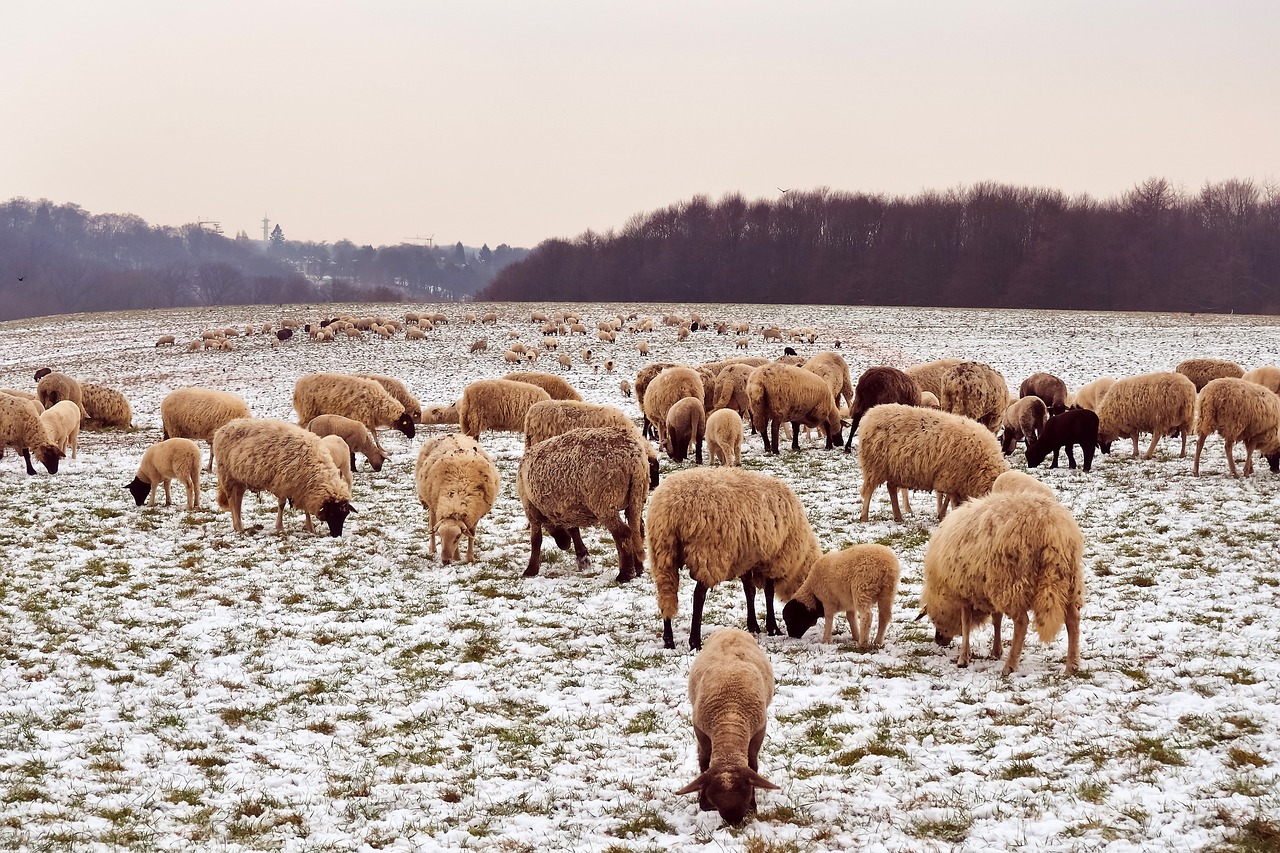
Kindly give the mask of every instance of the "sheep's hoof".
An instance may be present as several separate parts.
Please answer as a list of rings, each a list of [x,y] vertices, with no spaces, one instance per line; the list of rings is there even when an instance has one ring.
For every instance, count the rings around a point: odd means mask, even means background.
[[[577,559],[577,566],[580,571],[584,572],[588,571],[591,567],[590,561],[588,557],[584,556]]]
[[[533,577],[539,574],[539,566],[529,566],[523,573],[523,577]]]

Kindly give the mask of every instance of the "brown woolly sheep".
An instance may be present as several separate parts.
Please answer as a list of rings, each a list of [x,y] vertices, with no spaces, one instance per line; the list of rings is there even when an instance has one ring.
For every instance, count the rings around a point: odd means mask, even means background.
[[[688,689],[692,710],[691,717],[698,749],[699,775],[676,795],[699,793],[699,808],[704,811],[716,810],[727,824],[737,825],[756,809],[755,788],[778,790],[758,773],[758,755],[765,736],[767,721],[767,708],[773,698],[775,682],[772,668],[766,655],[751,635],[738,629],[722,629],[712,634],[690,668]]]
[[[651,438],[655,435],[652,425],[644,413],[644,396],[649,384],[662,370],[676,365],[672,363],[653,363],[645,366],[637,373],[634,386],[634,391],[637,404],[640,409],[642,417],[642,435],[646,438]]]
[[[1188,359],[1177,365],[1174,372],[1184,375],[1192,381],[1198,394],[1211,380],[1219,378],[1241,378],[1245,375],[1243,368],[1237,363],[1226,360],[1210,358]]]
[[[1010,401],[1007,383],[1002,374],[985,364],[969,361],[956,365],[943,373],[940,379],[941,391],[938,395],[942,410],[970,418],[981,423],[994,433],[998,428],[1002,417]]]
[[[1097,413],[1099,420],[1098,442],[1104,453],[1109,453],[1112,442],[1119,438],[1132,438],[1135,458],[1138,456],[1138,435],[1144,431],[1152,434],[1152,442],[1144,458],[1151,459],[1162,436],[1180,432],[1182,440],[1181,456],[1185,458],[1187,435],[1192,429],[1196,397],[1195,384],[1181,373],[1157,372],[1121,379],[1115,383],[1100,403]]]
[[[440,539],[442,564],[448,565],[453,561],[461,561],[460,540],[465,535],[468,541],[467,563],[474,563],[474,539],[478,523],[492,508],[499,491],[499,474],[491,458],[474,439],[459,433],[428,440],[420,449],[415,465],[415,483],[419,501],[427,511],[430,531],[428,554],[434,558],[437,535]]]
[[[1268,389],[1273,393],[1280,394],[1280,367],[1270,366],[1263,366],[1247,371],[1241,378],[1250,381]]]
[[[37,391],[37,396],[42,406],[47,409],[63,400],[71,400],[80,408],[82,418],[87,417],[83,404],[83,390],[80,382],[60,372],[49,372],[38,380]]]
[[[455,424],[459,423],[458,407],[456,402],[446,405],[434,405],[426,407],[423,411],[421,423],[425,425],[436,425]]]
[[[674,462],[686,462],[690,441],[695,446],[695,464],[702,465],[702,447],[705,436],[707,420],[703,401],[690,397],[685,397],[675,402],[668,411],[666,418],[667,452]]]
[[[1253,457],[1256,450],[1268,456],[1280,451],[1280,397],[1260,385],[1244,379],[1220,378],[1209,381],[1199,394],[1196,430],[1198,437],[1193,466],[1193,475],[1198,476],[1200,458],[1207,437],[1215,432],[1223,437],[1228,467],[1233,478],[1239,476],[1233,454],[1234,443],[1241,441],[1245,447],[1244,476],[1253,474]]]
[[[903,521],[898,501],[898,488],[937,491],[953,505],[987,494],[996,478],[1009,468],[993,435],[981,425],[968,418],[934,410],[897,404],[884,404],[875,407],[863,417],[859,458],[863,475],[861,521],[868,521],[871,496],[880,484],[887,484],[895,522]],[[945,517],[946,505],[940,500],[939,518]]]
[[[170,482],[176,478],[187,492],[187,509],[197,509],[200,505],[199,483],[201,463],[200,449],[193,440],[183,438],[171,438],[152,445],[144,452],[134,479],[126,487],[134,497],[137,507],[150,497],[149,505],[154,506],[158,485],[162,485],[165,493],[165,506],[171,506]]]
[[[1001,447],[1003,454],[1007,456],[1012,453],[1019,439],[1024,439],[1028,446],[1035,442],[1043,430],[1049,417],[1047,405],[1039,395],[1025,395],[1007,407],[1002,417],[1001,425],[1003,429],[1001,437]]]
[[[81,421],[79,408],[71,400],[62,400],[39,414],[40,421],[44,427],[50,441],[60,452],[64,453],[69,445],[71,449],[71,458],[76,458]]]
[[[632,390],[631,383],[625,379],[619,381],[619,389],[624,397],[629,398],[632,396]]]
[[[1008,614],[1016,624],[1013,639],[1003,673],[1007,676],[1017,668],[1029,622],[1027,614],[1031,610],[1042,643],[1051,641],[1065,623],[1068,639],[1065,673],[1073,673],[1079,664],[1079,619],[1083,602],[1082,535],[1069,510],[1052,497],[1025,491],[997,493],[956,509],[936,529],[929,542],[924,562],[921,616],[928,615],[934,624],[937,644],[946,647],[958,633],[963,639],[958,665],[967,666],[971,660],[969,634],[974,626],[992,618],[994,630],[992,657],[998,660],[1002,653],[1001,618]]]
[[[157,348],[164,345],[169,345],[171,346],[176,344],[176,339],[174,335],[162,335],[157,341],[155,345]]]
[[[1041,399],[1049,412],[1055,415],[1065,411],[1067,404],[1067,390],[1065,382],[1057,376],[1044,372],[1036,372],[1021,383],[1019,390],[1019,398],[1025,398],[1035,396]]]
[[[404,407],[404,411],[415,424],[421,421],[422,411],[421,405],[418,400],[411,395],[404,383],[393,377],[376,374],[353,374],[359,377],[375,381]]]
[[[217,502],[219,507],[231,511],[234,531],[242,534],[241,507],[244,493],[267,491],[279,498],[276,532],[283,533],[283,505],[290,500],[297,509],[326,523],[331,536],[340,537],[347,514],[357,511],[350,503],[351,490],[340,474],[321,438],[296,425],[277,420],[244,418],[231,421],[214,433],[213,454],[217,458],[218,476]]]
[[[723,409],[729,409],[741,416],[749,417],[751,410],[746,388],[751,374],[755,367],[747,364],[728,364],[719,371],[716,377],[716,392],[711,412]]]
[[[742,418],[736,411],[726,408],[715,410],[706,420],[706,437],[710,464],[715,465],[718,459],[721,465],[741,466],[741,450],[744,434]]]
[[[853,438],[866,412],[878,404],[893,403],[914,406],[920,405],[920,392],[914,380],[905,372],[889,366],[875,366],[865,370],[858,380],[849,414],[850,422],[850,431],[844,447],[846,453],[850,452]]]
[[[766,596],[766,627],[770,635],[779,634],[773,607],[775,593],[786,601],[792,598],[821,552],[802,505],[788,486],[778,478],[737,468],[694,468],[674,473],[655,491],[646,518],[652,574],[663,624],[664,647],[675,648],[671,622],[678,609],[679,569],[686,565],[695,584],[689,648],[700,649],[702,614],[707,591],[721,582],[741,578],[747,601],[748,631],[759,633],[754,604],[756,578],[763,579]]]
[[[785,364],[771,363],[754,369],[748,381],[747,391],[752,421],[763,437],[766,453],[778,454],[778,435],[782,421],[792,424],[792,451],[799,451],[799,426],[819,426],[825,434],[827,451],[843,444],[839,412],[826,382],[812,372]]]
[[[124,395],[113,389],[91,383],[82,383],[82,407],[86,417],[85,426],[92,428],[111,428],[128,429],[131,425],[132,412],[131,407]]]
[[[235,419],[251,417],[244,399],[232,393],[203,388],[188,387],[176,389],[169,393],[160,404],[163,438],[184,438],[204,440],[212,446],[213,434],[225,424]],[[213,455],[211,451],[208,470],[212,471]]]
[[[552,400],[565,400],[582,401],[580,393],[561,377],[556,375],[538,372],[517,372],[508,374],[502,378],[511,381],[522,382],[539,387],[546,391]]]
[[[59,460],[65,457],[50,438],[34,403],[3,393],[0,397],[0,452],[7,448],[12,448],[19,452],[25,461],[27,474],[32,476],[36,473],[31,460],[33,452],[50,474],[57,473]]]
[[[1108,392],[1115,385],[1116,379],[1109,377],[1103,377],[1083,385],[1074,396],[1074,405],[1081,409],[1096,411]]]
[[[551,399],[547,391],[531,383],[503,379],[475,380],[467,386],[458,402],[459,422],[462,433],[477,439],[484,431],[522,432],[529,408],[535,403]]]
[[[822,643],[831,643],[834,619],[837,613],[845,612],[852,638],[861,646],[871,645],[872,606],[876,604],[878,620],[874,646],[882,645],[891,616],[901,570],[897,558],[888,547],[878,544],[862,544],[823,555],[815,564],[794,597],[784,606],[783,617],[789,636],[799,638],[821,618],[826,618]]]
[[[380,471],[388,455],[378,447],[365,425],[358,421],[339,415],[320,415],[306,424],[307,430],[321,437],[334,435],[342,438],[349,451],[349,466],[352,471],[356,468],[356,452],[362,453],[366,458],[375,472]]]
[[[536,576],[540,570],[543,529],[548,529],[559,548],[567,551],[572,540],[579,570],[589,570],[588,552],[579,532],[582,527],[605,527],[612,535],[617,549],[619,565],[618,583],[624,583],[642,574],[644,557],[644,506],[649,494],[651,469],[643,439],[639,438],[633,425],[574,429],[527,448],[517,472],[517,491],[530,525],[531,553],[525,577]]]
[[[414,421],[403,405],[377,381],[359,376],[333,373],[317,373],[302,376],[296,381],[292,400],[299,424],[305,424],[322,414],[338,414],[362,422],[374,437],[375,443],[382,449],[377,437],[377,427],[392,427],[411,439],[415,434]]]
[[[691,397],[703,402],[705,393],[701,378],[696,369],[684,366],[675,366],[665,369],[651,380],[646,388],[642,405],[645,416],[656,432],[660,447],[667,448],[668,444],[666,421],[668,411],[680,398]]]
[[[933,394],[936,398],[941,399],[941,376],[955,366],[964,362],[964,359],[950,358],[945,358],[906,368],[904,372],[914,381],[922,394],[926,392]]]
[[[847,362],[840,354],[826,350],[811,357],[800,366],[818,375],[825,381],[830,389],[835,403],[838,407],[843,400],[844,404],[852,408],[854,397],[854,388]]]
[[[41,413],[45,410],[35,393],[11,389],[0,389],[0,394],[6,395],[20,399],[31,404],[35,409],[37,414]]]

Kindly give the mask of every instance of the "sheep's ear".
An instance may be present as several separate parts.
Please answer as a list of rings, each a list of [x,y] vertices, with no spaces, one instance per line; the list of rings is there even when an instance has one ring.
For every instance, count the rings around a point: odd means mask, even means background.
[[[780,790],[780,787],[770,782],[755,771],[747,767],[746,774],[746,778],[755,788],[773,790]]]
[[[358,513],[358,511],[355,507],[348,504],[347,508],[349,513],[354,514]]]
[[[675,792],[675,795],[686,795],[691,793],[700,792],[705,786],[709,778],[709,771],[698,775],[690,784]]]
[[[913,621],[918,621],[923,618],[927,615],[927,607],[922,607],[919,613]]]

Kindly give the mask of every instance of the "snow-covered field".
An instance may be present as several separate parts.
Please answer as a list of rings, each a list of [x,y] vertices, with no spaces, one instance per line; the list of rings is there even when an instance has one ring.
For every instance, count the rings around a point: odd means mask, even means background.
[[[67,316],[0,324],[0,387],[33,390],[32,372],[44,364],[122,390],[133,403],[135,431],[82,434],[80,458],[29,479],[11,451],[0,462],[0,650],[0,848],[17,849],[416,850],[420,849],[553,850],[1275,850],[1280,843],[1280,525],[1280,479],[1265,468],[1245,482],[1226,476],[1221,440],[1211,439],[1198,480],[1167,438],[1152,462],[1132,459],[1124,441],[1091,472],[1036,470],[1073,512],[1086,536],[1082,673],[1064,678],[1065,635],[1047,646],[1031,638],[1014,677],[985,657],[961,670],[916,615],[923,553],[936,521],[923,494],[904,525],[893,524],[883,488],[860,524],[857,458],[811,446],[770,459],[750,435],[743,464],[781,477],[800,495],[824,549],[873,540],[892,546],[904,566],[893,626],[882,650],[856,649],[839,621],[836,645],[819,644],[821,625],[803,639],[761,638],[779,678],[760,770],[782,790],[760,792],[760,814],[734,830],[674,792],[697,775],[686,688],[691,652],[664,650],[649,576],[619,588],[608,534],[590,531],[594,568],[584,575],[548,541],[541,578],[522,579],[529,541],[513,481],[522,446],[514,434],[483,437],[502,472],[502,496],[479,530],[477,563],[444,567],[426,557],[426,517],[414,497],[412,467],[418,445],[441,426],[382,437],[394,455],[381,472],[358,471],[352,516],[341,539],[304,534],[299,512],[287,514],[285,536],[274,534],[274,501],[246,501],[247,536],[235,535],[206,478],[199,512],[173,508],[137,509],[125,488],[145,447],[159,438],[159,402],[170,389],[195,383],[243,394],[256,415],[290,419],[293,380],[313,370],[376,371],[400,376],[424,403],[453,401],[469,380],[507,373],[500,354],[509,329],[540,340],[527,306],[500,305],[498,327],[448,324],[421,341],[291,341],[276,349],[254,336],[227,354],[152,347],[161,333],[187,340],[206,328],[320,315],[320,310],[247,308]],[[818,328],[818,350],[841,338],[855,378],[865,367],[963,355],[991,363],[1013,383],[1046,369],[1076,387],[1092,378],[1168,369],[1189,356],[1227,357],[1247,367],[1280,363],[1280,322],[1277,318],[766,306],[698,306],[704,316]],[[575,364],[570,377],[586,398],[638,414],[616,385],[650,360],[705,361],[734,355],[733,338],[700,331],[684,344],[661,326],[641,357],[631,336],[584,345],[619,364],[613,376]],[[741,587],[728,583],[709,594],[705,628],[744,625]],[[551,306],[579,309],[588,325],[619,310],[659,315],[688,306]],[[687,632],[691,584],[685,579],[675,634]],[[489,353],[470,357],[466,344],[486,334]],[[779,355],[755,335],[750,354]],[[399,315],[406,305],[351,310]],[[453,319],[476,307],[444,306]]]

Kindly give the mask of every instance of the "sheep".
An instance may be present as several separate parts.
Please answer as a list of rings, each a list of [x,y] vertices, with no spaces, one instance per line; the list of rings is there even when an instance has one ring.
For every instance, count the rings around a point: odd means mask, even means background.
[[[525,382],[502,379],[475,380],[467,386],[458,402],[459,423],[462,433],[477,439],[483,431],[499,431],[518,432],[523,431],[525,418],[530,406],[540,401],[551,399],[547,391],[538,386]]]
[[[647,384],[641,405],[643,414],[656,433],[660,446],[664,448],[668,447],[666,417],[669,410],[680,398],[691,397],[700,401],[704,400],[705,392],[701,377],[695,369],[684,366],[672,366],[659,373]]]
[[[941,400],[941,378],[944,373],[959,364],[963,363],[964,359],[950,358],[946,358],[906,368],[904,372],[915,381],[921,393],[928,392]]]
[[[1057,376],[1044,372],[1036,372],[1021,383],[1019,390],[1019,398],[1025,398],[1035,396],[1041,398],[1050,414],[1058,415],[1067,409],[1067,390],[1065,382]]]
[[[1030,493],[1056,497],[1052,489],[1046,484],[1024,472],[1012,469],[998,476],[992,486],[991,494],[1017,493]]]
[[[843,445],[842,422],[828,384],[815,374],[801,368],[772,362],[754,369],[749,378],[746,390],[751,409],[752,422],[762,435],[766,453],[777,454],[779,429],[783,421],[791,422],[793,428],[792,451],[799,451],[799,426],[821,426],[826,436],[826,450]]]
[[[1198,394],[1211,380],[1218,378],[1242,378],[1244,374],[1243,368],[1235,362],[1220,359],[1208,358],[1200,358],[1186,360],[1177,365],[1174,372],[1184,375],[1193,382]]]
[[[1096,412],[1103,399],[1116,382],[1115,378],[1107,377],[1102,377],[1080,387],[1074,397],[1074,405],[1079,408]]]
[[[868,521],[871,496],[880,484],[887,484],[895,522],[903,521],[898,501],[898,488],[937,491],[956,506],[966,499],[986,495],[996,478],[1009,467],[993,434],[971,419],[944,412],[898,404],[883,404],[872,409],[863,417],[859,459],[863,474],[861,521]],[[939,518],[946,516],[945,502],[940,502]]]
[[[1008,386],[1003,375],[986,364],[971,361],[958,364],[943,373],[939,381],[941,390],[938,396],[943,410],[955,414],[966,416],[981,423],[994,433],[997,429],[1009,402]]]
[[[1140,432],[1149,432],[1154,436],[1144,459],[1152,458],[1159,440],[1165,435],[1180,431],[1182,440],[1181,457],[1185,457],[1187,434],[1191,431],[1197,391],[1192,380],[1180,373],[1157,372],[1118,380],[1107,393],[1098,407],[1099,426],[1098,439],[1101,448],[1105,454],[1117,438],[1129,437],[1133,440],[1134,457],[1138,457],[1138,437]]]
[[[295,383],[292,402],[300,424],[306,424],[321,414],[338,414],[362,422],[374,437],[375,444],[383,451],[377,436],[377,427],[384,426],[395,428],[409,438],[413,438],[415,434],[414,420],[401,403],[378,381],[358,376],[333,373],[316,373],[302,376]]]
[[[82,383],[82,407],[87,417],[87,426],[126,429],[131,427],[132,410],[124,395],[113,389],[91,383]]]
[[[750,340],[748,337],[740,337],[736,340],[735,349],[741,349],[746,350],[749,348]]]
[[[503,360],[508,363],[517,364],[521,362],[523,357],[522,354],[512,350],[507,350],[503,355]]]
[[[928,408],[937,409],[941,408],[940,403],[936,395],[929,391],[920,391],[920,406]]]
[[[644,440],[638,437],[633,425],[573,429],[527,448],[517,471],[517,491],[530,526],[530,559],[523,576],[535,577],[540,570],[543,529],[548,529],[559,548],[567,551],[571,540],[580,572],[589,569],[588,551],[580,535],[580,527],[604,526],[613,535],[619,562],[618,584],[628,582],[642,574],[644,558],[644,507],[650,491],[651,468]]]
[[[644,355],[648,355],[649,351],[648,343],[642,340],[638,343],[637,348],[637,353]]]
[[[250,417],[248,406],[242,398],[232,393],[197,387],[184,387],[170,392],[162,401],[160,407],[163,439],[184,438],[203,440],[212,445],[213,434],[221,427],[232,420]],[[212,471],[213,456],[211,451],[208,470]]]
[[[1071,446],[1079,444],[1083,455],[1083,472],[1089,472],[1098,442],[1098,414],[1086,409],[1072,409],[1049,419],[1036,440],[1027,442],[1026,455],[1028,468],[1036,468],[1052,450],[1053,460],[1050,468],[1058,467],[1060,451],[1065,447],[1070,469],[1077,467]]]
[[[861,544],[823,555],[813,566],[796,594],[783,608],[783,618],[790,636],[798,639],[821,618],[826,617],[822,643],[831,643],[834,619],[838,612],[845,612],[852,638],[861,646],[869,646],[873,604],[877,606],[878,620],[874,646],[882,645],[891,616],[900,574],[899,562],[891,549],[881,544]]]
[[[8,447],[18,451],[25,461],[27,475],[36,474],[30,458],[33,452],[50,474],[57,473],[59,460],[64,458],[64,454],[51,438],[37,410],[35,402],[6,394],[0,394],[0,454]]]
[[[677,366],[672,363],[661,362],[646,365],[637,373],[634,385],[635,398],[640,409],[642,417],[642,435],[648,438],[653,436],[652,425],[644,413],[644,396],[650,382],[663,370],[670,367]]]
[[[0,394],[6,395],[20,399],[32,405],[38,414],[45,410],[35,393],[11,389],[0,389]]]
[[[78,438],[81,426],[80,412],[75,403],[69,400],[63,400],[40,413],[39,418],[48,436],[50,442],[61,452],[65,453],[68,445],[71,449],[71,458],[77,458]]]
[[[529,407],[524,426],[526,448],[539,443],[553,436],[564,434],[572,429],[609,426],[628,428],[635,432],[637,440],[645,450],[650,469],[650,488],[656,488],[658,484],[659,468],[657,456],[649,442],[642,438],[630,418],[620,410],[614,407],[567,400],[550,400],[535,403]]]
[[[420,422],[422,413],[421,406],[418,400],[411,395],[404,383],[393,377],[377,374],[352,374],[361,378],[373,380],[383,387],[385,391],[403,406],[405,414],[415,423]]]
[[[582,401],[581,394],[560,376],[541,372],[514,372],[502,377],[507,380],[526,383],[542,388],[554,400],[565,400]]]
[[[763,579],[766,597],[766,629],[771,636],[779,634],[773,606],[775,593],[786,601],[793,597],[809,568],[822,554],[801,503],[787,485],[779,478],[734,467],[688,469],[671,474],[653,495],[646,520],[651,567],[663,629],[664,648],[675,648],[671,622],[678,609],[679,568],[686,565],[695,584],[689,646],[700,649],[702,613],[707,591],[719,583],[740,577],[747,601],[748,631],[759,633],[754,604],[756,579]]]
[[[176,344],[176,339],[174,335],[162,335],[157,341],[155,345],[156,348],[166,345],[172,346]]]
[[[676,401],[667,412],[666,420],[667,452],[674,462],[683,462],[687,460],[689,444],[692,440],[695,450],[695,464],[702,465],[702,446],[706,429],[706,415],[703,401],[692,397],[685,397]]]
[[[83,390],[80,382],[60,372],[49,372],[38,380],[37,391],[37,396],[42,406],[46,409],[63,400],[71,400],[80,408],[82,419],[87,417],[83,404]]]
[[[1003,454],[1007,456],[1012,453],[1019,439],[1024,439],[1028,445],[1036,441],[1049,418],[1049,412],[1043,399],[1036,394],[1022,397],[1008,406],[1003,414],[1001,424],[1003,431],[1001,438],[1001,447]]]
[[[171,438],[154,444],[147,448],[140,461],[135,477],[126,487],[131,493],[138,507],[149,497],[149,504],[154,507],[158,484],[162,485],[165,493],[165,506],[171,506],[170,483],[175,478],[185,488],[187,495],[187,509],[198,509],[200,505],[199,483],[201,464],[201,455],[199,447],[194,441],[184,438]]]
[[[279,499],[275,531],[283,533],[283,505],[289,500],[306,515],[308,532],[315,531],[309,520],[312,514],[328,525],[330,536],[340,537],[346,516],[357,511],[350,503],[351,490],[340,474],[321,438],[297,425],[270,419],[239,418],[231,421],[214,432],[212,452],[217,461],[218,473],[217,503],[221,509],[231,509],[234,532],[243,533],[241,506],[245,491],[268,491]]]
[[[415,465],[415,482],[418,499],[427,512],[430,531],[428,554],[435,557],[437,536],[440,540],[442,564],[448,565],[453,561],[461,561],[460,541],[465,534],[468,544],[467,563],[475,563],[474,541],[477,524],[491,509],[498,495],[499,481],[498,471],[491,458],[473,438],[458,433],[428,440],[420,449]]]
[[[750,416],[751,408],[746,389],[751,374],[755,367],[747,364],[728,364],[719,371],[716,377],[716,392],[712,410],[728,409],[742,416]]]
[[[423,411],[421,425],[459,424],[458,405],[456,401],[447,405],[439,404],[426,407]]]
[[[914,406],[920,405],[920,391],[914,380],[905,372],[889,366],[874,366],[864,371],[858,380],[849,413],[850,431],[844,447],[846,453],[850,453],[854,435],[867,411],[876,405],[892,403]]]
[[[622,395],[626,398],[632,398],[632,387],[630,382],[626,378],[619,381],[619,389]]]
[[[735,410],[725,408],[716,410],[707,418],[705,435],[711,464],[715,465],[718,458],[721,465],[741,466],[741,448],[744,434],[742,418]]]
[[[1035,627],[1043,643],[1051,641],[1065,623],[1068,639],[1065,673],[1070,675],[1079,665],[1079,619],[1083,602],[1082,535],[1069,510],[1052,497],[1025,491],[997,493],[958,508],[942,521],[930,539],[924,561],[921,617],[928,615],[934,624],[936,642],[945,648],[957,633],[963,639],[958,665],[967,667],[971,659],[969,637],[972,628],[991,617],[995,631],[991,656],[998,660],[1002,653],[1001,620],[1006,613],[1014,620],[1015,632],[1003,673],[1006,677],[1017,668],[1028,626],[1028,610],[1034,614]]]
[[[309,431],[321,437],[334,436],[341,437],[348,448],[348,470],[354,469],[356,465],[355,455],[358,451],[364,455],[375,472],[380,471],[388,455],[378,447],[366,426],[361,422],[339,415],[319,415],[304,426]]]
[[[342,437],[336,434],[321,435],[321,443],[328,452],[338,470],[341,477],[350,489],[354,485],[351,460],[355,457],[350,447]]]
[[[1240,378],[1250,381],[1269,389],[1272,393],[1280,394],[1280,367],[1270,366],[1262,366],[1248,371]]]
[[[723,629],[712,634],[690,668],[688,689],[692,710],[691,717],[698,749],[699,775],[676,795],[698,793],[700,810],[716,810],[727,824],[737,825],[756,809],[755,789],[779,790],[758,773],[758,755],[766,733],[767,709],[774,695],[775,681],[772,668],[765,653],[751,635],[738,629]]]
[[[827,351],[816,354],[800,365],[805,369],[818,375],[826,382],[831,390],[834,402],[839,406],[843,400],[844,404],[852,407],[854,396],[854,389],[848,365],[844,358],[838,353]]]
[[[1280,397],[1254,382],[1240,378],[1220,378],[1209,381],[1199,393],[1196,432],[1198,436],[1192,474],[1198,477],[1200,457],[1207,437],[1215,432],[1223,437],[1228,467],[1233,478],[1239,476],[1233,455],[1234,444],[1238,441],[1243,442],[1245,450],[1244,475],[1249,477],[1253,472],[1253,458],[1255,450],[1269,456],[1280,450]]]

